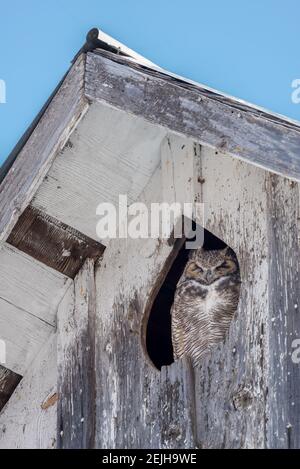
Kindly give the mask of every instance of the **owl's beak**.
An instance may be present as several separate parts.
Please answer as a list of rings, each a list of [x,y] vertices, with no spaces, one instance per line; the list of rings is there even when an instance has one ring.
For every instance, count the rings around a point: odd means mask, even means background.
[[[211,279],[212,281],[213,275],[213,274],[211,270],[207,270],[205,276],[207,282],[210,283]]]

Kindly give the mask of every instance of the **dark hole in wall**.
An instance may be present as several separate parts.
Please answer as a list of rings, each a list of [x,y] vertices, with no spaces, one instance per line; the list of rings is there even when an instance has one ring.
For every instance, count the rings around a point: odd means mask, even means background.
[[[171,336],[171,316],[170,312],[177,284],[182,274],[188,259],[190,250],[185,248],[185,243],[184,243],[172,265],[153,303],[149,316],[146,333],[146,346],[149,357],[155,366],[160,370],[162,366],[170,365],[174,362],[173,355],[173,350]],[[224,249],[227,245],[221,240],[208,231],[204,229],[204,249],[210,250],[217,249]]]
[[[21,376],[17,374],[12,371],[7,369],[1,365],[0,366],[0,411],[8,401],[16,388],[20,382],[22,378]]]

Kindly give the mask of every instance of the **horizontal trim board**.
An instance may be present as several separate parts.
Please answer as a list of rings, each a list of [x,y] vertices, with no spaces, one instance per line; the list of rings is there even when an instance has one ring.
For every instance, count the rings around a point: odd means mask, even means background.
[[[54,332],[54,327],[16,306],[0,298],[0,336],[6,345],[6,359],[5,366],[9,369],[21,375],[23,375],[35,356],[47,340],[50,334]]]
[[[11,245],[6,243],[0,247],[0,298],[17,307],[53,326],[56,324],[56,314],[58,305],[65,293],[72,280],[60,273],[39,262]],[[3,312],[0,309],[0,318]],[[2,334],[2,330],[0,330],[0,335]]]
[[[251,107],[231,98],[216,94],[208,90],[174,78],[155,70],[148,69],[125,58],[101,51],[87,54],[85,80],[85,94],[89,99],[106,103],[117,108],[142,117],[151,122],[165,127],[175,132],[194,138],[198,142],[265,169],[300,181],[300,128],[297,124]]]

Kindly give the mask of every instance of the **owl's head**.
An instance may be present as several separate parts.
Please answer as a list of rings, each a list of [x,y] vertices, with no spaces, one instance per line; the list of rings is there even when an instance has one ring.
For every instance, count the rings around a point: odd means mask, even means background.
[[[198,281],[200,283],[208,285],[223,277],[235,274],[238,274],[239,268],[236,256],[232,249],[228,247],[221,250],[206,250],[202,248],[194,251],[192,251],[190,258],[185,269],[185,278]]]

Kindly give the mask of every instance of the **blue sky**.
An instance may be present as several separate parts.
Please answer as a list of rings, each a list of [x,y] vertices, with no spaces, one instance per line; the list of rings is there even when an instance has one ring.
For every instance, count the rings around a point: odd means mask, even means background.
[[[6,104],[0,104],[0,164],[4,160],[26,128],[31,122],[57,83],[69,66],[70,61],[84,42],[87,31],[93,27],[98,27],[164,68],[212,87],[300,121],[300,105],[292,102],[292,81],[300,77],[299,32],[300,0],[184,0],[115,0],[111,2],[100,0],[0,0],[0,79],[6,83]]]

